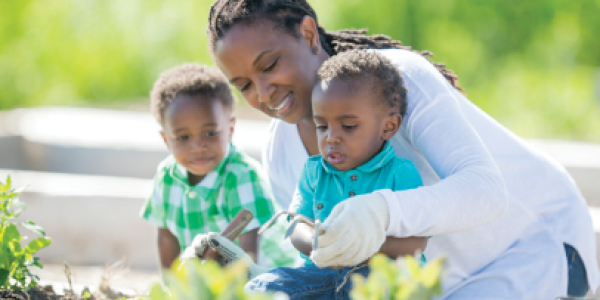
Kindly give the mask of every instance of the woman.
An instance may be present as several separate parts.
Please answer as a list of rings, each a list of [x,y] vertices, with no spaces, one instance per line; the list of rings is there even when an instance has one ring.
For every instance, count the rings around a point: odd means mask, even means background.
[[[384,36],[366,37],[362,31],[327,32],[318,25],[315,13],[305,0],[218,0],[211,9],[208,31],[211,49],[217,64],[250,105],[276,119],[271,124],[269,142],[263,159],[277,199],[283,203],[290,201],[303,164],[308,157],[318,153],[315,125],[312,119],[311,93],[319,67],[329,57],[347,49],[358,48],[388,49],[379,51],[395,64],[404,77],[408,90],[408,108],[401,128],[391,142],[398,156],[413,160],[427,187],[406,191],[393,192],[384,190],[351,198],[337,206],[323,225],[326,232],[319,240],[319,248],[314,250],[312,258],[320,266],[352,265],[366,259],[382,245],[381,236],[431,236],[425,254],[429,259],[446,254],[451,268],[444,281],[444,299],[549,299],[566,294],[583,295],[590,286],[596,288],[598,277],[593,230],[585,202],[564,169],[531,148],[522,140],[480,110],[460,93],[456,76],[441,65],[432,64],[423,55]],[[378,226],[379,222],[368,217],[375,210],[385,210],[389,215],[389,224]],[[364,236],[348,235],[360,226],[378,234]]]

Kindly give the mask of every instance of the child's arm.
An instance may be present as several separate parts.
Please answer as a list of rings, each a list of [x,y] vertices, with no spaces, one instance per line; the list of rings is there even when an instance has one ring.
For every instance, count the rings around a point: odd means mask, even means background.
[[[240,236],[239,241],[239,246],[255,261],[253,262],[258,262],[258,258],[257,256],[259,240],[258,239],[258,228],[249,231]]]
[[[412,237],[400,238],[388,236],[383,244],[380,249],[379,252],[393,259],[407,255],[414,255],[416,251],[423,251],[427,245],[428,237],[418,237],[414,236]]]
[[[178,241],[176,237],[167,229],[163,228],[158,228],[158,236],[157,240],[158,244],[158,250],[160,262],[163,269],[169,269],[173,263],[180,253],[180,249]]]
[[[301,253],[307,256],[310,256],[310,252],[313,250],[312,248],[314,237],[314,229],[306,224],[302,223],[298,223],[290,236],[291,241],[293,246]]]
[[[388,236],[380,248],[379,252],[393,259],[407,255],[414,255],[416,251],[423,251],[426,246],[428,238],[426,237],[415,237],[399,238]],[[305,255],[310,256],[310,252],[313,250],[312,245],[314,237],[314,229],[303,223],[299,223],[290,237],[292,243],[297,250]]]

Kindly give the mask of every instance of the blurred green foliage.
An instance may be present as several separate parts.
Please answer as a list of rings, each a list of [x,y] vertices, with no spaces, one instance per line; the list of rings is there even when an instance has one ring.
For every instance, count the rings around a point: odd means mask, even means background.
[[[460,82],[473,102],[516,133],[525,137],[578,139],[600,142],[600,40],[596,37],[600,24],[600,0],[571,1],[541,0],[510,2],[499,0],[431,0],[419,1],[397,0],[362,1],[356,0],[311,0],[325,29],[368,28],[371,33],[384,33],[416,49],[433,51],[436,62],[444,62],[459,75]],[[207,39],[204,33],[211,0],[187,1],[128,0],[82,1],[69,0],[53,1],[0,1],[0,109],[46,105],[102,106],[129,103],[145,103],[150,88],[160,72],[175,65],[189,61],[212,64],[206,45]]]

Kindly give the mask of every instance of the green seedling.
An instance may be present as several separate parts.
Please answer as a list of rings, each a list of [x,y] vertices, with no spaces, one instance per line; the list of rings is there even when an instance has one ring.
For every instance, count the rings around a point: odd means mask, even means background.
[[[152,286],[149,296],[149,300],[185,300],[189,299],[218,300],[271,300],[282,299],[268,294],[246,294],[243,288],[248,279],[247,276],[248,268],[243,261],[240,260],[225,267],[220,267],[218,263],[214,261],[207,261],[202,263],[197,259],[190,259],[181,263],[174,263],[173,266],[179,266],[165,272],[164,277],[167,284],[167,289],[158,283]]]
[[[10,176],[8,176],[5,183],[0,182],[0,289],[20,290],[37,287],[38,277],[30,272],[29,267],[35,266],[43,269],[38,257],[32,256],[37,252],[50,244],[51,240],[45,233],[42,228],[31,221],[28,221],[18,224],[41,236],[32,240],[23,248],[20,241],[26,240],[27,236],[22,236],[19,231],[14,219],[18,217],[24,208],[26,206],[15,197],[21,193],[23,189],[16,190],[12,189]]]
[[[396,261],[390,259],[380,254],[373,256],[369,263],[370,273],[367,279],[357,274],[352,276],[353,286],[350,295],[353,300],[430,300],[435,296],[441,294],[442,290],[441,281],[445,262],[444,258],[437,259],[430,262],[423,266],[418,260],[411,256],[400,258]]]

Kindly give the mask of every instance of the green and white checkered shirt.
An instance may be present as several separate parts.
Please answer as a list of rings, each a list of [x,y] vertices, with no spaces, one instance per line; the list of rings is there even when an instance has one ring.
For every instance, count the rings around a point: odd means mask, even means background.
[[[189,186],[187,170],[177,162],[171,154],[159,166],[154,181],[154,190],[151,197],[147,200],[140,213],[142,218],[159,227],[168,229],[177,237],[181,250],[189,246],[196,235],[211,232],[221,232],[242,209],[247,209],[253,214],[254,218],[244,232],[257,228],[266,222],[280,209],[271,194],[258,162],[230,145],[227,154],[214,170],[210,172],[195,186]],[[268,267],[292,266],[299,255],[288,239],[284,241],[286,222],[283,217],[268,230],[260,236],[259,264]]]

